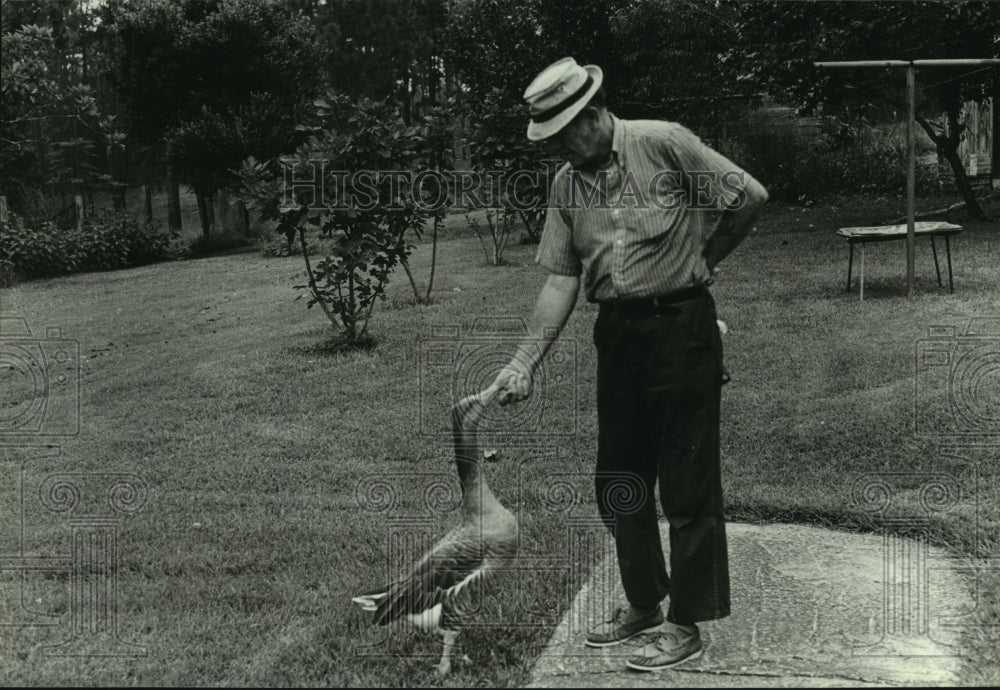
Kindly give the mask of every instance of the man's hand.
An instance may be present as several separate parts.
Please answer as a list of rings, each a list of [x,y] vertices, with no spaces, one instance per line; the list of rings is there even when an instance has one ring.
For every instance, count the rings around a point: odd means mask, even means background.
[[[495,379],[494,384],[499,390],[497,399],[502,406],[515,402],[520,402],[529,397],[532,387],[532,379],[530,371],[523,365],[515,360],[503,368]]]

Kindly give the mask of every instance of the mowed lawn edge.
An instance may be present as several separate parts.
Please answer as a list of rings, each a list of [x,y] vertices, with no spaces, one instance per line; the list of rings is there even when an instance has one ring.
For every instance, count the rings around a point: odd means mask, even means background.
[[[24,461],[25,449],[3,448],[4,472],[12,484],[23,466],[28,484],[52,472],[130,472],[144,478],[147,505],[120,523],[117,603],[120,638],[146,646],[148,656],[136,658],[49,658],[42,647],[61,641],[67,628],[6,628],[0,642],[4,684],[287,685],[413,686],[437,684],[430,667],[440,643],[417,635],[373,629],[348,600],[398,567],[389,539],[396,518],[414,518],[406,528],[424,536],[444,533],[453,513],[426,514],[426,492],[437,476],[453,474],[445,436],[426,432],[423,412],[447,405],[421,369],[421,349],[443,333],[468,334],[480,319],[527,317],[545,275],[533,263],[533,246],[511,245],[505,267],[486,267],[478,239],[458,236],[440,243],[433,304],[415,306],[403,273],[398,272],[370,327],[381,343],[373,351],[331,355],[318,348],[331,333],[320,312],[297,300],[292,285],[302,283],[302,258],[220,257],[21,284],[1,292],[3,316],[24,316],[40,339],[49,325],[80,343],[80,435],[61,439],[62,455]],[[996,458],[988,447],[945,455],[937,438],[917,436],[912,420],[942,417],[941,390],[915,380],[918,349],[933,324],[963,329],[970,319],[999,316],[995,260],[1000,244],[996,222],[968,223],[953,244],[956,293],[936,287],[929,245],[917,242],[917,297],[906,299],[903,243],[872,245],[866,252],[866,301],[845,290],[847,247],[835,227],[872,223],[873,209],[848,200],[839,206],[770,207],[749,239],[725,262],[713,294],[730,331],[724,342],[733,380],[723,391],[723,473],[730,519],[807,522],[844,530],[880,530],[880,518],[852,498],[852,485],[874,475],[899,477],[895,506],[920,510],[920,475],[947,475],[961,489],[958,501],[928,518],[928,539],[960,557],[996,559],[1000,516]],[[473,664],[458,667],[445,685],[519,686],[573,593],[566,583],[586,576],[590,562],[567,564],[567,523],[571,517],[595,517],[588,485],[596,441],[591,334],[595,308],[581,301],[562,339],[575,346],[573,376],[564,386],[542,385],[546,405],[539,433],[490,437],[504,457],[486,470],[496,493],[522,517],[523,553],[555,565],[503,577],[462,639]],[[969,616],[967,682],[985,685],[1000,666],[993,623],[1000,612],[998,573],[987,569],[979,580],[979,609]],[[27,542],[32,553],[66,553],[69,529],[64,518],[26,507]],[[68,617],[67,575],[45,572],[26,577],[25,591],[36,610]],[[550,490],[557,475],[570,475],[578,491],[571,510],[559,513]],[[422,242],[411,260],[417,280],[426,281],[430,247]],[[372,477],[393,477],[394,504],[385,509]],[[467,379],[482,381],[490,359]]]

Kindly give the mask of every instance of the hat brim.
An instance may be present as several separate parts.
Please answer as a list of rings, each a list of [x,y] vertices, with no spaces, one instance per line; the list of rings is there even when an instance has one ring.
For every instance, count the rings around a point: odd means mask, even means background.
[[[551,119],[544,122],[530,121],[527,130],[527,138],[531,141],[539,141],[549,138],[565,127],[580,112],[585,108],[602,84],[603,80],[603,73],[600,67],[596,65],[583,66],[593,80],[592,85],[580,100]]]

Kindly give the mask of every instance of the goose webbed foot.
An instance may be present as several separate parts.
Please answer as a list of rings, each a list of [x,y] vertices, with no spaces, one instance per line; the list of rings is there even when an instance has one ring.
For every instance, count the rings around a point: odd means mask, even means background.
[[[459,632],[451,630],[443,630],[442,633],[444,640],[444,647],[441,660],[435,667],[437,675],[442,676],[446,675],[450,672],[452,667],[451,660],[452,655]],[[467,655],[463,655],[462,660],[467,662],[468,658]]]

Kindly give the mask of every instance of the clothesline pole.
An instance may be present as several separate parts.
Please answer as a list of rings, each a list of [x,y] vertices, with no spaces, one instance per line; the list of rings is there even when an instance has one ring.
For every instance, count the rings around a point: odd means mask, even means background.
[[[907,233],[906,246],[907,268],[907,296],[911,297],[914,291],[915,277],[915,126],[915,67],[949,67],[995,65],[1000,64],[1000,59],[929,59],[908,61],[902,60],[880,60],[817,62],[812,63],[817,67],[824,68],[906,68],[907,100],[908,105],[907,138]]]
[[[908,118],[906,131],[907,151],[907,234],[906,248],[907,268],[907,298],[912,297],[915,284],[915,107],[916,103],[915,86],[915,69],[912,64],[907,67],[906,76],[908,108]]]

